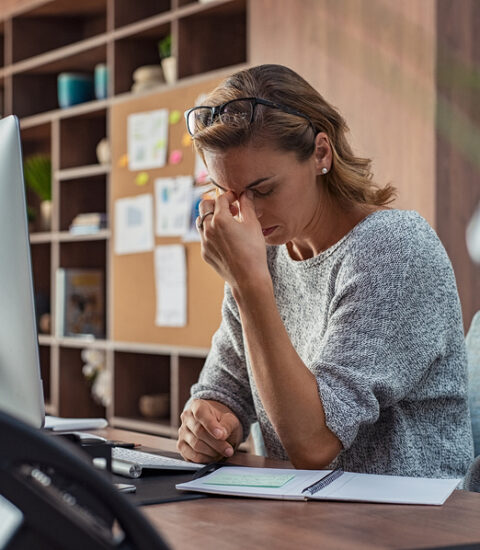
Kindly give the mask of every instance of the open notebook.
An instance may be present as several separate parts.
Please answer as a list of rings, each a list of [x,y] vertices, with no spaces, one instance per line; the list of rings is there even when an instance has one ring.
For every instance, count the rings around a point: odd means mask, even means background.
[[[294,500],[334,500],[368,502],[410,504],[441,505],[458,485],[461,479],[439,479],[406,477],[343,472],[342,470],[304,470],[236,467],[230,466],[220,468],[212,473],[198,479],[176,485],[179,490],[249,497]]]

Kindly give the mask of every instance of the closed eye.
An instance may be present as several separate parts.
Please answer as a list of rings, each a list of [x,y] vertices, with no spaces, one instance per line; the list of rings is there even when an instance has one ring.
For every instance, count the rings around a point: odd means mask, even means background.
[[[254,194],[254,196],[261,198],[267,197],[268,196],[272,194],[274,190],[273,188],[272,188],[264,190],[252,189],[251,190]]]

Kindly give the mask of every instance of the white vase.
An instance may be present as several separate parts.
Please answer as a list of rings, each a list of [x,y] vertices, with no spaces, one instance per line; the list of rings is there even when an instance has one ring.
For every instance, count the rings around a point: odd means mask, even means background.
[[[40,231],[51,231],[52,207],[52,202],[49,200],[43,200],[40,204],[39,228]]]
[[[172,56],[167,58],[162,59],[161,62],[162,67],[164,76],[167,84],[174,84],[177,79],[177,66],[175,57]]]

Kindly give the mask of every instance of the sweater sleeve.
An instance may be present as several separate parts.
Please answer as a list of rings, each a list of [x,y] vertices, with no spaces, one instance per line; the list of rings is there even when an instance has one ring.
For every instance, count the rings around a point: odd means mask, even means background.
[[[191,389],[191,398],[215,400],[229,407],[241,422],[243,429],[243,440],[248,436],[251,424],[257,420],[247,371],[242,330],[237,307],[229,287],[225,284],[225,293],[222,308],[222,321],[212,340],[212,345],[198,381]]]
[[[362,425],[376,423],[381,410],[401,401],[416,401],[416,391],[423,387],[422,400],[428,387],[427,399],[449,398],[457,392],[463,372],[445,372],[445,358],[453,342],[463,341],[459,334],[452,334],[453,326],[461,327],[461,314],[453,271],[449,259],[433,231],[426,239],[402,238],[381,235],[360,253],[342,263],[333,300],[330,304],[327,327],[318,354],[311,368],[316,377],[328,427],[335,433],[347,450],[352,444]]]

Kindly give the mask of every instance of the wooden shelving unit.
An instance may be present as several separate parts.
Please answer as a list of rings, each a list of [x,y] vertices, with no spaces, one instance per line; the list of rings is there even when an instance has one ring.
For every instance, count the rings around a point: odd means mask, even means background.
[[[170,345],[162,340],[147,343],[116,341],[113,334],[112,249],[112,225],[92,235],[72,235],[68,229],[73,218],[81,212],[104,211],[111,218],[112,165],[98,164],[95,147],[102,138],[110,138],[112,107],[117,104],[173,90],[227,74],[247,64],[247,0],[216,0],[206,3],[193,0],[86,0],[77,3],[66,0],[33,0],[0,20],[0,100],[3,115],[14,114],[20,118],[24,156],[44,152],[52,158],[52,222],[50,231],[45,231],[33,222],[30,237],[36,298],[48,301],[52,319],[50,332],[39,334],[40,357],[47,412],[63,416],[107,416],[115,426],[175,437],[179,422],[179,415],[208,353],[208,347]],[[59,268],[93,267],[102,269],[106,275],[106,339],[96,339],[58,337],[55,333],[55,274]],[[97,63],[106,63],[109,75],[109,94],[107,98],[77,105],[67,109],[59,108],[57,97],[57,77],[60,72],[85,71],[92,73]],[[133,71],[139,66],[159,63],[157,42],[168,34],[172,35],[172,50],[177,59],[178,84],[160,84],[156,89],[140,95],[130,93]],[[107,371],[111,374],[112,404],[106,409],[94,402],[88,385],[82,373],[81,350],[91,348],[105,351]],[[148,419],[139,416],[138,399],[143,393],[165,392],[170,394],[170,412],[166,418]],[[36,211],[39,207],[38,198],[28,193],[28,204]]]

